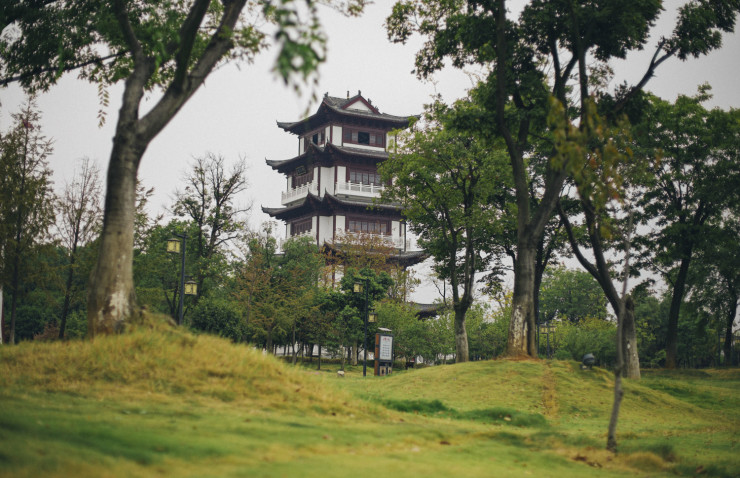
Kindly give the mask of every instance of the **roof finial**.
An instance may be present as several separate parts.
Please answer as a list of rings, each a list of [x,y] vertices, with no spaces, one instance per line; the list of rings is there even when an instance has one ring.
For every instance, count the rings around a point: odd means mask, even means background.
[[[349,90],[347,90],[347,94],[346,98],[349,99]]]
[[[358,96],[361,96],[361,92],[358,88]]]

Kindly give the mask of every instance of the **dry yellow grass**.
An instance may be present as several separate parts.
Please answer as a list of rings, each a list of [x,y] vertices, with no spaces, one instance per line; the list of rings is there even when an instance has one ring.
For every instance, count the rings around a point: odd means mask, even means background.
[[[258,407],[315,409],[319,412],[343,413],[348,397],[345,393],[327,389],[318,377],[309,377],[305,372],[285,366],[273,357],[246,345],[237,345],[209,335],[197,335],[169,326],[166,321],[154,316],[145,324],[136,326],[123,335],[98,337],[91,341],[70,341],[42,344],[22,343],[15,347],[0,347],[0,388],[20,387],[104,398],[108,397],[153,400],[161,401],[186,395],[188,400],[215,399],[225,402],[251,402]]]

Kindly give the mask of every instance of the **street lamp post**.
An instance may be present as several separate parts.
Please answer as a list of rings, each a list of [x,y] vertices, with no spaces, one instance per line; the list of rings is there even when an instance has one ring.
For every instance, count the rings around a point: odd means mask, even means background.
[[[181,263],[179,297],[178,317],[177,324],[182,325],[183,320],[184,298],[185,272],[185,250],[187,234],[183,233],[184,234],[174,234],[178,239],[169,239],[167,243],[167,252],[174,253],[180,253],[181,257]]]
[[[366,377],[367,359],[367,332],[369,317],[368,309],[369,295],[369,278],[355,278],[363,282],[355,282],[353,291],[356,293],[360,293],[364,290],[365,294],[364,307],[364,338],[363,345],[364,349],[363,368],[363,377]]]

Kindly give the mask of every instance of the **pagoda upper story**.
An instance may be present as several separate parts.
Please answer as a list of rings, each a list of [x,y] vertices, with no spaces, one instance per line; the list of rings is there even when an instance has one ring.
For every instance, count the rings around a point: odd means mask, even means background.
[[[311,235],[319,245],[333,242],[339,236],[349,233],[381,235],[400,250],[407,250],[406,231],[399,206],[374,202],[379,198],[384,186],[377,169],[378,164],[387,159],[395,139],[392,131],[408,127],[412,117],[384,114],[359,92],[354,96],[342,99],[325,95],[316,112],[304,120],[293,122],[277,122],[280,128],[299,137],[297,155],[287,160],[267,160],[267,165],[286,176],[286,186],[281,196],[282,208],[262,208],[264,212],[286,223],[286,236]]]
[[[310,193],[320,197],[327,193],[332,195],[370,199],[378,197],[382,189],[382,183],[377,172],[377,164],[388,158],[388,149],[394,142],[393,130],[408,127],[410,117],[384,114],[359,92],[355,96],[344,99],[325,95],[315,114],[303,120],[295,122],[278,122],[279,127],[298,136],[298,154],[291,159],[278,161],[267,160],[267,164],[279,172],[286,175],[287,184],[280,203],[287,206],[303,199]]]

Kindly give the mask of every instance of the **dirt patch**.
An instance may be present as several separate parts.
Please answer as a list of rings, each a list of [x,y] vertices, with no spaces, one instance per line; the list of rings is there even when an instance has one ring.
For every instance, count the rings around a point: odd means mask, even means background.
[[[543,385],[542,390],[542,403],[544,410],[544,414],[546,418],[551,419],[557,418],[559,410],[559,406],[557,398],[556,383],[554,375],[549,364],[543,367],[543,374],[542,381]]]

